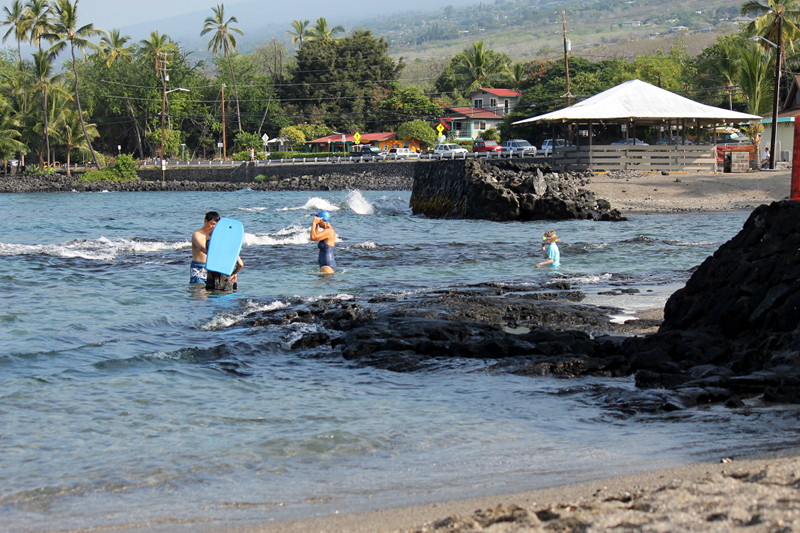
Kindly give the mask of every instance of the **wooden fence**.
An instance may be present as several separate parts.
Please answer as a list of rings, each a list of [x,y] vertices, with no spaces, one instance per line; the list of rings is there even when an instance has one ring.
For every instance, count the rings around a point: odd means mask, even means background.
[[[715,145],[596,145],[591,147],[585,146],[572,146],[557,150],[552,156],[553,167],[559,170],[589,169],[596,171],[601,170],[682,171],[714,172],[718,170]]]

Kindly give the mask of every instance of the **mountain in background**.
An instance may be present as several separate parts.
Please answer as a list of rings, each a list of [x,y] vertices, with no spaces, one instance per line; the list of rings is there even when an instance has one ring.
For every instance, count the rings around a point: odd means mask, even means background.
[[[379,5],[361,2],[328,2],[320,7],[309,8],[298,13],[297,4],[289,2],[266,6],[264,0],[257,0],[224,6],[226,17],[236,17],[238,21],[235,25],[244,31],[244,35],[237,38],[238,51],[248,53],[258,46],[274,38],[287,41],[291,38],[285,33],[291,29],[292,20],[309,20],[311,26],[320,17],[325,17],[331,26],[342,25],[348,33],[354,29],[364,28],[371,29],[364,22],[368,20],[379,20],[390,21],[394,17],[411,15],[420,24],[429,17],[440,17],[444,8],[457,2],[450,0],[405,0],[398,4],[387,3]],[[120,27],[121,32],[136,41],[147,38],[154,30],[168,35],[186,49],[205,53],[210,36],[199,37],[204,20],[212,14],[211,7],[200,10],[188,12],[183,15],[154,20],[139,24]],[[460,8],[482,3],[477,0],[457,0]]]

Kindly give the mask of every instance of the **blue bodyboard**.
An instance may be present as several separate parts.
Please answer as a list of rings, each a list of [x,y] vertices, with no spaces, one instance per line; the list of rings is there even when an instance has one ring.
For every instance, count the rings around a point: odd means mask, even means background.
[[[217,223],[211,234],[208,247],[206,270],[216,272],[230,276],[235,268],[242,247],[244,236],[244,230],[242,222],[228,218],[221,218]]]

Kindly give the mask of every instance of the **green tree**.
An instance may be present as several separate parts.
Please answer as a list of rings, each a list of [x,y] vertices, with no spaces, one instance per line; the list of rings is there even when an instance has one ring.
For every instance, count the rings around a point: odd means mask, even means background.
[[[48,0],[29,0],[26,5],[24,17],[24,23],[25,33],[28,37],[31,44],[36,44],[38,50],[42,51],[42,40],[46,39],[46,35],[51,32],[51,7]]]
[[[81,122],[78,118],[76,111],[65,107],[62,115],[56,122],[53,129],[59,133],[66,152],[66,170],[67,176],[71,176],[71,155],[74,150],[90,151],[90,141],[98,136],[98,132],[95,124],[91,123],[86,123],[86,131],[90,135],[91,139],[84,138],[84,129],[80,126]]]
[[[414,86],[402,87],[395,85],[387,96],[377,103],[377,107],[383,112],[381,120],[386,128],[394,128],[397,124],[414,119],[423,119],[432,120],[441,115],[443,109],[427,97],[419,87]]]
[[[235,151],[242,151],[251,149],[258,150],[263,148],[264,144],[261,138],[257,133],[240,132],[236,134],[234,141]]]
[[[367,30],[357,30],[349,36],[327,41],[306,39],[297,51],[295,68],[291,74],[291,82],[282,89],[281,96],[284,100],[297,102],[297,111],[307,123],[325,122],[338,131],[367,131],[379,123],[373,112],[373,103],[385,97],[391,90],[403,67],[402,61],[395,61],[387,55],[388,44],[383,38],[377,39]]]
[[[483,41],[477,41],[461,53],[453,57],[449,65],[435,83],[438,92],[458,92],[465,94],[481,88],[490,88],[504,83],[509,79],[512,60],[507,54],[495,52],[490,49],[486,48]]]
[[[279,133],[280,137],[287,139],[288,143],[292,148],[296,149],[304,145],[306,141],[306,137],[300,129],[294,126],[289,126],[281,129]]]
[[[235,75],[231,65],[230,56],[236,50],[236,40],[234,34],[244,35],[244,33],[241,29],[231,25],[238,22],[237,17],[229,17],[226,21],[225,17],[223,4],[219,4],[214,8],[212,8],[214,15],[206,18],[200,35],[203,36],[210,32],[214,32],[211,40],[209,41],[208,48],[215,55],[222,54],[228,61],[229,66],[234,88],[234,96],[236,104],[238,128],[239,132],[242,132],[242,125],[237,83]]]
[[[308,33],[308,26],[310,22],[307,20],[293,20],[292,23],[292,30],[287,30],[287,34],[291,35],[291,42],[293,46],[301,45],[303,41],[306,37]]]
[[[53,56],[45,51],[36,51],[33,55],[33,73],[35,81],[34,88],[41,94],[42,110],[42,133],[43,149],[39,149],[40,159],[40,164],[49,163],[50,151],[50,131],[48,119],[49,115],[48,97],[54,86],[61,77],[61,74],[54,74],[53,63]]]
[[[10,6],[3,6],[3,12],[6,18],[0,22],[4,26],[8,26],[9,28],[2,38],[4,43],[12,34],[17,42],[18,61],[22,64],[21,45],[21,41],[25,39],[27,34],[25,23],[25,7],[21,0],[13,0]]]
[[[794,51],[794,43],[800,36],[800,0],[749,0],[743,4],[741,11],[743,15],[754,15],[756,18],[746,26],[745,30],[748,35],[762,37],[774,43],[782,53],[788,48]],[[772,46],[768,43],[763,41],[759,43],[767,50]]]
[[[51,39],[54,43],[50,51],[54,56],[68,46],[70,51],[73,77],[75,105],[82,130],[93,159],[100,169],[100,164],[91,142],[86,126],[79,93],[79,77],[77,68],[76,49],[84,53],[88,49],[94,49],[98,47],[90,39],[104,34],[103,30],[95,29],[92,23],[78,26],[78,0],[73,3],[69,0],[58,0],[54,6],[55,18],[51,27],[51,33],[45,34],[46,38]]]
[[[427,146],[434,146],[437,142],[437,135],[435,130],[430,125],[428,122],[421,120],[413,120],[402,124],[397,129],[396,134],[399,139],[415,139]]]
[[[319,17],[314,26],[308,29],[306,33],[306,39],[310,40],[326,42],[335,39],[336,34],[345,32],[343,27],[339,25],[332,27],[330,26],[324,17]]]
[[[130,61],[132,58],[132,48],[129,44],[130,36],[122,36],[119,29],[114,29],[101,37],[99,48],[99,52],[104,60],[107,67],[110,67],[118,61]]]

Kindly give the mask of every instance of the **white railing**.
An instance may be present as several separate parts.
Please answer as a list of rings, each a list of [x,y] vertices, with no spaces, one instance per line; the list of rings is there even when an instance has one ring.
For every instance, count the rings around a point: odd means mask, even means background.
[[[166,161],[167,168],[191,167],[221,167],[228,166],[232,167],[247,164],[252,164],[259,166],[304,164],[373,162],[383,161],[394,162],[452,160],[460,160],[473,159],[534,157],[529,154],[525,155],[517,154],[509,154],[498,152],[484,152],[480,153],[469,152],[465,153],[436,154],[432,153],[406,155],[389,154],[372,156],[343,156],[315,157],[311,154],[307,157],[301,157],[285,159],[272,159],[249,161],[196,160],[188,161]],[[139,163],[142,168],[161,168],[161,160],[144,160]],[[538,152],[535,157],[543,157]]]

